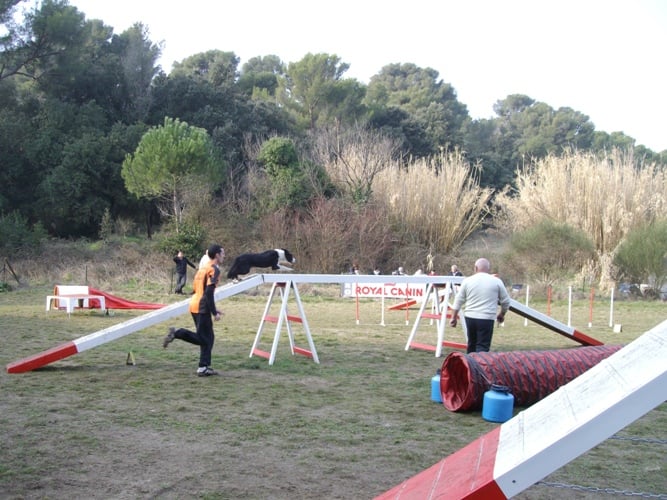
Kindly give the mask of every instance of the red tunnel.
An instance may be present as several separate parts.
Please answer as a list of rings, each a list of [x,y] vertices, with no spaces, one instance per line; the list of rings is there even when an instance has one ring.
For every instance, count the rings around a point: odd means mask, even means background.
[[[484,394],[493,383],[509,387],[514,397],[514,406],[529,406],[545,397],[623,347],[623,346],[602,346],[589,346],[558,350],[538,351],[488,352],[465,354],[454,351],[445,358],[441,370],[440,389],[444,406],[450,411],[481,410]]]

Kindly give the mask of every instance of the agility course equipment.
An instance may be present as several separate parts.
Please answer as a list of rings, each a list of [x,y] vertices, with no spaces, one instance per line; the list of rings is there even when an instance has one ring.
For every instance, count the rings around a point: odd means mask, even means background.
[[[667,322],[666,320],[553,393],[453,454],[378,496],[375,500],[419,500],[430,498],[458,500],[466,499],[504,500],[518,494],[556,470],[600,443],[667,400]]]
[[[514,397],[516,406],[528,406],[542,399],[619,350],[623,346],[584,346],[569,349],[538,351],[485,352],[465,354],[457,352],[450,353],[445,359],[441,368],[440,387],[443,404],[450,411],[478,410],[482,408],[484,394],[492,385],[496,384],[509,387]]]
[[[187,312],[189,299],[166,306],[120,324],[93,333],[31,357],[7,365],[7,372],[12,373],[26,372],[105,343]],[[253,274],[237,283],[230,283],[219,287],[215,293],[215,300],[220,300],[266,283],[290,283],[293,289],[295,283],[353,283],[358,281],[357,275],[307,274],[290,274],[288,279],[282,274]],[[585,345],[601,345],[602,343],[512,300],[510,309],[554,331]],[[415,285],[443,285],[460,282],[460,278],[434,275],[405,276],[369,275],[364,277],[364,281],[371,283],[409,283]],[[305,321],[305,313],[300,305],[301,321]],[[273,341],[277,344],[279,337],[278,329]],[[314,343],[310,348],[315,360]],[[312,343],[311,337],[308,343]]]
[[[136,301],[125,299],[97,289],[90,288],[91,293],[105,298],[106,308],[109,310],[113,309],[120,310],[154,310],[162,308],[166,306],[165,304]]]
[[[510,299],[510,305],[509,310],[521,316],[538,324],[559,334],[569,338],[583,345],[603,345],[603,343],[587,335],[548,316],[530,308],[514,299]]]
[[[79,353],[117,339],[142,329],[165,321],[171,318],[187,313],[189,305],[189,299],[185,299],[140,316],[69,342],[65,343],[43,352],[7,365],[7,373],[20,373],[33,370],[54,362]],[[237,284],[230,284],[217,288],[215,294],[215,299],[220,300],[259,285],[262,281],[261,276],[253,276]]]
[[[46,300],[46,312],[53,308],[66,310],[69,316],[76,309],[100,309],[104,311],[116,309],[153,310],[163,308],[165,304],[141,302],[128,300],[87,286],[71,285],[55,285],[53,295],[47,295]]]
[[[440,292],[442,288],[431,283],[427,287],[426,294],[421,306],[405,347],[406,352],[411,348],[434,352],[436,357],[440,357],[442,352],[442,347],[463,348],[467,348],[467,343],[453,342],[444,340],[445,331],[447,320],[450,315],[446,313],[450,307],[449,300],[451,292],[451,286],[448,285],[444,287],[444,296]],[[419,328],[420,321],[424,318],[436,321],[436,332],[437,336],[435,345],[421,343],[414,340]],[[467,342],[467,333],[464,320],[460,322]],[[425,310],[430,299],[432,310],[427,314]],[[459,313],[458,318],[462,317]]]
[[[53,295],[47,295],[46,300],[46,310],[48,313],[52,308],[65,310],[70,317],[74,309],[85,308],[98,308],[106,311],[105,296],[94,293],[88,286],[68,285],[55,285]]]
[[[265,358],[269,360],[269,365],[273,364],[275,359],[283,323],[286,324],[290,347],[292,354],[300,354],[312,358],[315,362],[319,364],[319,360],[310,331],[296,283],[289,280],[283,282],[274,282],[254,341],[250,353],[250,357],[257,355]],[[264,325],[267,321],[277,324],[270,353],[259,349],[258,347],[261,337]],[[309,350],[295,345],[294,336],[291,326],[291,322],[302,323],[309,346]],[[300,316],[289,315],[287,310],[290,293],[290,289],[293,289],[296,302],[299,310]],[[278,316],[269,315],[272,303],[276,293],[278,289],[282,299],[280,309]]]

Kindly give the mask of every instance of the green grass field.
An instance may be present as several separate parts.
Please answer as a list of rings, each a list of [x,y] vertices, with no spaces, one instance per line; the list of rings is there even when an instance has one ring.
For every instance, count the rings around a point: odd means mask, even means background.
[[[430,401],[430,379],[444,361],[431,353],[404,349],[417,310],[405,312],[385,312],[385,326],[380,326],[380,301],[364,300],[359,305],[358,325],[354,300],[338,298],[336,285],[298,287],[321,364],[290,353],[287,334],[283,331],[275,364],[249,354],[269,292],[268,285],[219,303],[226,315],[216,328],[213,362],[221,377],[199,378],[194,375],[198,354],[196,347],[177,341],[164,350],[161,343],[168,326],[191,326],[188,314],[27,373],[0,375],[0,497],[10,499],[57,498],[200,498],[204,499],[271,498],[372,498],[440,460],[498,425],[481,419],[481,411],[456,413]],[[617,492],[655,494],[667,499],[667,405],[661,406],[519,495],[525,499],[576,498],[606,498]],[[44,299],[53,287],[36,286],[0,294],[0,324],[2,331],[0,361],[5,365],[142,314],[138,311],[76,311],[70,318],[62,311],[44,312]],[[667,318],[665,302],[616,301],[613,322],[622,326],[620,334],[611,329],[609,299],[597,299],[591,319],[587,297],[574,303],[570,322],[582,332],[607,344],[626,344]],[[503,328],[497,328],[492,347],[495,351],[570,348],[578,344],[510,313]],[[127,299],[168,303],[183,299],[179,296],[153,293],[146,299],[136,287],[111,292]],[[435,341],[435,327],[423,319],[416,339],[429,343]],[[566,324],[568,317],[566,301],[550,304],[550,315]],[[270,351],[275,325],[266,324],[261,347]],[[296,344],[307,347],[301,326],[294,326]],[[460,330],[447,329],[448,340],[464,341]],[[531,306],[546,314],[548,305],[537,300]],[[126,364],[130,351],[137,364]]]

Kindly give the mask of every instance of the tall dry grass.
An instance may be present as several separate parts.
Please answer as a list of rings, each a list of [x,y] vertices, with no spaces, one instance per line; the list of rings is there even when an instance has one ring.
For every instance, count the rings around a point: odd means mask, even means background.
[[[480,187],[476,172],[458,151],[417,160],[408,165],[407,168],[393,168],[384,170],[378,174],[373,185],[373,191],[378,203],[383,206],[390,219],[401,231],[406,243],[416,243],[435,252],[449,253],[459,247],[482,223],[487,214],[492,193],[492,189]]]
[[[517,172],[516,191],[505,190],[495,200],[501,212],[495,223],[512,231],[522,230],[546,218],[578,228],[588,234],[594,243],[599,261],[594,265],[602,283],[611,281],[611,265],[616,249],[630,229],[642,223],[649,222],[667,213],[667,171],[654,164],[646,165],[634,158],[632,152],[615,151],[603,157],[590,153],[569,151],[560,156],[552,155],[532,162],[525,168]]]
[[[112,293],[119,288],[130,292],[128,298],[140,297],[144,300],[161,300],[163,294],[171,292],[175,283],[173,256],[165,254],[157,249],[155,243],[148,241],[134,243],[127,240],[111,243],[79,241],[48,240],[39,255],[27,255],[19,254],[7,257],[11,266],[19,279],[19,284],[11,275],[5,279],[12,287],[70,285],[86,285]],[[191,283],[192,272],[188,281]]]

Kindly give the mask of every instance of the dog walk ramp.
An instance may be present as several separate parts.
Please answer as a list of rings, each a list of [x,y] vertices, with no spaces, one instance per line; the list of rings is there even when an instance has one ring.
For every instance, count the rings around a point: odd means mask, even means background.
[[[292,355],[299,354],[311,358],[319,365],[319,360],[311,334],[296,283],[290,280],[282,282],[273,282],[271,291],[265,307],[259,327],[251,349],[249,357],[257,356],[269,359],[269,366],[274,364],[283,324],[285,323]],[[264,327],[267,322],[277,324],[270,353],[258,348]],[[301,323],[310,349],[296,346],[294,334],[291,323]],[[287,309],[291,290],[293,292],[300,316],[290,315]],[[278,292],[281,297],[281,302],[278,316],[270,315],[272,303]]]
[[[593,338],[573,328],[558,321],[523,304],[511,298],[509,310],[548,329],[573,340],[583,345],[590,346],[596,346],[603,345],[603,342]]]
[[[6,368],[8,373],[20,373],[30,371],[117,339],[127,335],[189,312],[189,298],[180,301],[104,329],[65,343],[43,352],[9,364]],[[261,275],[253,275],[238,283],[231,283],[218,287],[215,292],[215,300],[218,301],[245,291],[262,284],[263,280]]]

